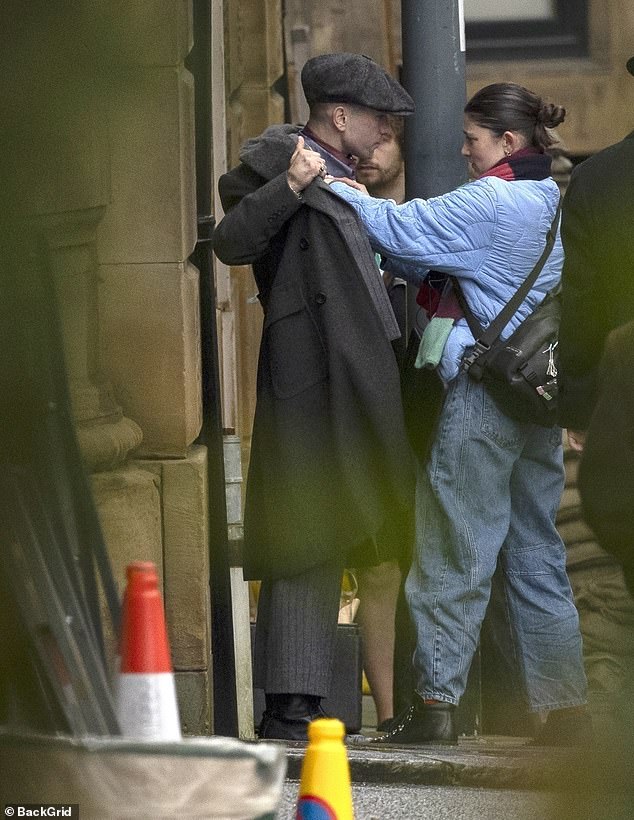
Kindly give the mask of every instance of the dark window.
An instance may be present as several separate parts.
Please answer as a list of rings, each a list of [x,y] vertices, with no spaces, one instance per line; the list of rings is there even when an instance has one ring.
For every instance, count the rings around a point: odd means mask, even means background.
[[[499,59],[537,59],[588,56],[588,0],[544,0],[537,5],[516,0],[507,4],[492,3],[488,0],[465,0],[467,61]],[[527,13],[522,8],[530,8]],[[510,17],[509,12],[516,16]]]

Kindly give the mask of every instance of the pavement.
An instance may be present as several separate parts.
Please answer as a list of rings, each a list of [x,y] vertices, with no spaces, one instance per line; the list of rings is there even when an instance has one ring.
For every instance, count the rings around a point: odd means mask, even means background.
[[[402,788],[405,792],[413,786],[428,787],[431,791],[457,787],[459,793],[488,791],[493,802],[497,793],[509,794],[500,804],[500,809],[511,799],[510,792],[516,793],[518,802],[526,795],[562,796],[565,812],[558,811],[554,816],[582,818],[592,806],[589,817],[614,819],[634,817],[634,734],[618,736],[618,730],[595,732],[595,743],[589,748],[556,748],[535,746],[529,737],[488,736],[478,735],[460,737],[457,745],[386,746],[373,744],[370,739],[375,736],[376,717],[371,699],[363,697],[363,734],[348,736],[346,741],[352,788],[362,794],[373,788],[386,795]],[[287,783],[298,785],[307,743],[287,743]],[[608,800],[618,799],[627,807],[624,813],[611,807],[604,815],[597,808],[608,804]],[[494,817],[488,810],[482,815],[468,815],[475,817]],[[531,817],[547,816],[537,813]],[[512,812],[506,817],[515,817]]]
[[[432,818],[444,820],[631,820],[634,816],[634,777],[631,744],[608,743],[591,749],[561,749],[532,746],[528,738],[504,737],[462,737],[456,746],[377,747],[354,735],[347,743],[355,817],[359,820],[400,820],[406,818]],[[287,777],[277,820],[294,819],[306,743],[288,743],[287,748]]]
[[[373,699],[365,693],[362,699],[362,734],[346,736],[352,783],[403,784],[475,787],[497,789],[547,789],[570,779],[570,772],[579,771],[579,758],[585,755],[576,750],[545,749],[531,745],[532,739],[528,737],[488,736],[477,735],[460,737],[457,745],[394,746],[390,747],[372,745],[371,740],[377,736],[375,729],[377,718]],[[306,743],[287,743],[287,778],[299,780]]]
[[[563,774],[569,772],[573,761],[577,764],[578,753],[567,750],[546,750],[529,746],[529,739],[498,737],[478,737],[460,738],[458,746],[434,745],[404,747],[399,745],[390,747],[371,745],[366,737],[358,735],[348,738],[347,748],[352,782],[364,783],[433,785],[438,786],[476,786],[482,788],[496,788],[549,789],[561,781]],[[306,743],[287,743],[288,778],[299,779]]]
[[[488,737],[462,737],[456,746],[439,745],[378,747],[367,742],[367,737],[351,736],[347,744],[352,783],[471,787],[475,788],[556,791],[571,789],[577,792],[590,789],[630,791],[633,781],[630,745],[626,754],[621,754],[617,745],[582,749],[545,748],[531,745],[529,738]],[[299,780],[306,743],[287,743],[287,778]]]

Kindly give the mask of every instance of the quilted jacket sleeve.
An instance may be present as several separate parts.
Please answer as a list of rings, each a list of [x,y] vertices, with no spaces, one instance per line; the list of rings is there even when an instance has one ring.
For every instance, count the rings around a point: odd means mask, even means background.
[[[332,183],[331,189],[346,200],[357,212],[368,232],[371,244],[392,265],[391,269],[414,280],[419,279],[424,270],[431,268],[472,278],[489,251],[496,224],[495,195],[490,187],[475,182],[447,194],[427,200],[416,198],[398,206],[394,201],[369,197],[342,183]]]

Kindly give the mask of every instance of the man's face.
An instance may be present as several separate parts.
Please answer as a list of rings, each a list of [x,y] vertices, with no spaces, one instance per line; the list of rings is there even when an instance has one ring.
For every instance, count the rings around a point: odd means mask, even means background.
[[[344,151],[356,157],[361,161],[370,158],[375,150],[391,132],[388,115],[369,108],[358,106],[345,106],[346,126],[342,138]]]
[[[356,180],[369,187],[389,185],[397,179],[402,169],[403,159],[399,143],[392,130],[388,135],[384,137],[369,159],[361,161],[356,165]]]

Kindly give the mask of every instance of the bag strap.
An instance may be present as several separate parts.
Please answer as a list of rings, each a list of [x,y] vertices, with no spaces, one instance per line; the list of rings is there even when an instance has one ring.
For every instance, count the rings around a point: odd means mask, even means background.
[[[450,277],[459,304],[463,312],[468,325],[476,341],[477,355],[472,358],[474,359],[490,347],[497,339],[524,300],[530,289],[537,279],[543,268],[555,242],[561,214],[561,197],[554,217],[546,238],[546,244],[539,259],[532,270],[511,298],[485,330],[481,326],[468,305],[459,281],[456,277]]]

